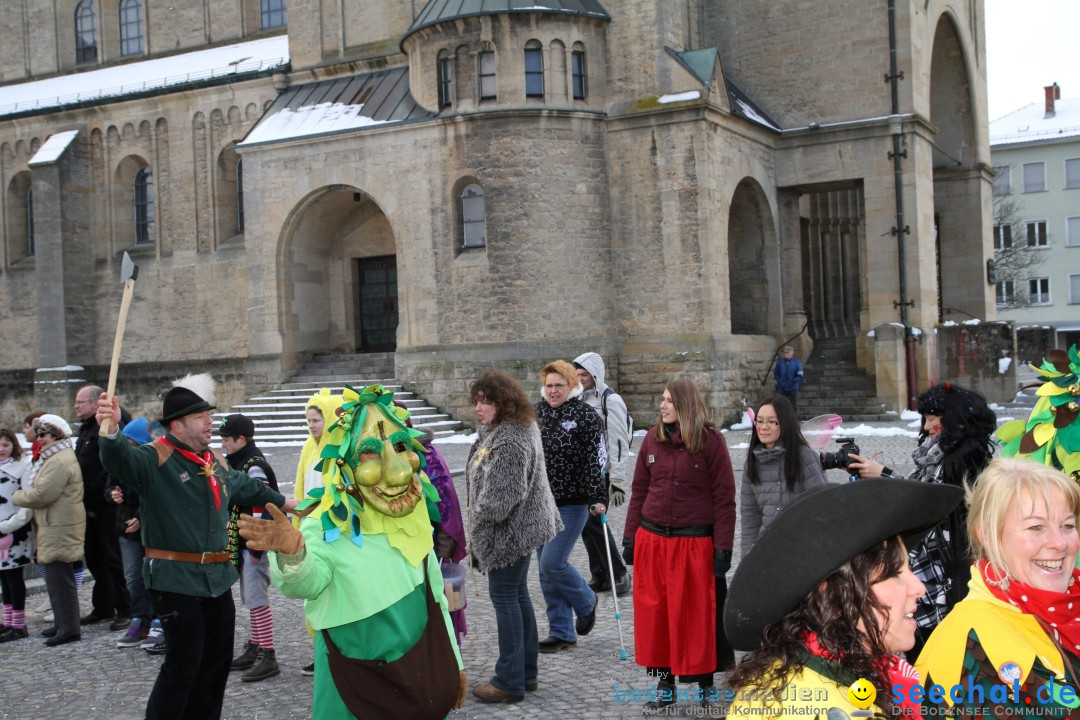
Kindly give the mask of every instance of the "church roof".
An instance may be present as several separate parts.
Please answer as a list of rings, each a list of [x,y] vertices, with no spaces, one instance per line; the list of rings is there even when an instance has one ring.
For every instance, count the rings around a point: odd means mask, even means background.
[[[264,75],[276,70],[287,70],[289,63],[288,36],[281,35],[267,38],[77,72],[71,72],[49,78],[0,86],[0,117],[51,111],[56,109],[98,104],[163,92],[183,89],[187,86],[232,82],[249,77]]]
[[[413,122],[434,118],[435,114],[419,105],[410,93],[408,67],[398,67],[369,73],[332,79],[291,87],[280,95],[239,145],[248,146],[276,141],[353,131],[365,127]]]
[[[454,19],[475,16],[508,13],[549,13],[579,15],[608,20],[612,18],[597,0],[430,0],[404,35],[403,40],[420,29]]]

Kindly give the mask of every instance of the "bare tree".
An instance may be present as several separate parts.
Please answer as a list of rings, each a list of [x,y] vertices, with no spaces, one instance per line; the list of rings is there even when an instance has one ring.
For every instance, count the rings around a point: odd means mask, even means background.
[[[1030,305],[1029,286],[1028,281],[1036,272],[1043,260],[1044,254],[1033,248],[1049,243],[1045,225],[1030,227],[1021,217],[1019,204],[1013,194],[993,196],[994,241],[993,279],[997,286],[995,290],[999,308],[1016,308]]]

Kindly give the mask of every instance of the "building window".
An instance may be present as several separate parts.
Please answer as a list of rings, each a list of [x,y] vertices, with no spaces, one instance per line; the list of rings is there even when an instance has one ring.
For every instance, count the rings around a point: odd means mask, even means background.
[[[571,59],[572,89],[574,99],[583,101],[586,97],[587,88],[585,58],[585,52],[576,50],[572,52]]]
[[[95,13],[92,0],[81,0],[75,8],[75,29],[76,63],[96,62],[97,58],[96,31]]]
[[[141,54],[143,50],[143,39],[142,4],[141,0],[123,0],[120,5],[119,17],[120,39],[120,48],[122,56]]]
[[[1050,291],[1050,277],[1038,277],[1029,279],[1029,303],[1032,305],[1046,305],[1051,304]]]
[[[238,234],[244,232],[244,200],[243,179],[242,160],[237,160],[235,168],[236,178],[237,230]]]
[[[1011,194],[1011,166],[995,166],[994,170],[996,174],[993,183],[993,194],[999,196],[1007,195]]]
[[[27,225],[26,230],[26,238],[27,256],[32,257],[35,253],[34,230],[33,201],[33,196],[32,189],[28,189],[26,193],[25,208],[25,213]]]
[[[287,22],[287,17],[286,4],[285,0],[260,0],[261,20],[261,28],[265,29],[285,26]]]
[[[544,80],[543,53],[542,49],[536,41],[530,41],[524,52],[525,82],[525,91],[526,97],[539,98],[544,98]]]
[[[453,60],[443,51],[437,61],[438,87],[438,106],[440,109],[453,106]]]
[[[481,51],[478,57],[478,68],[479,94],[480,100],[491,100],[496,99],[496,80],[495,55],[493,51]]]
[[[1001,252],[1013,248],[1012,237],[1012,226],[1008,224],[994,225],[994,252]]]
[[[1069,274],[1069,304],[1080,304],[1080,274]]]
[[[461,197],[462,207],[463,233],[463,244],[465,248],[481,247],[485,246],[485,217],[486,213],[484,192],[478,184],[470,184],[464,190]]]
[[[1046,228],[1046,221],[1030,221],[1026,223],[1026,244],[1028,248],[1047,247],[1048,243]]]
[[[996,304],[999,306],[1006,306],[1013,303],[1014,291],[1014,281],[1000,281],[996,283]]]
[[[1041,162],[1029,163],[1023,165],[1023,181],[1025,193],[1040,192],[1046,190],[1045,170],[1045,163]]]
[[[136,244],[150,244],[154,242],[154,202],[152,173],[149,168],[143,167],[137,172],[134,183],[134,204],[135,240]]]
[[[1080,158],[1065,159],[1065,189],[1080,188]]]
[[[1080,216],[1066,217],[1066,246],[1075,247],[1080,247]]]

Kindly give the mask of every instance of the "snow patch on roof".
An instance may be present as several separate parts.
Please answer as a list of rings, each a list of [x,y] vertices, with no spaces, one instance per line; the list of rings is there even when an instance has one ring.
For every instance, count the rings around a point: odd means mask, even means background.
[[[184,85],[223,76],[246,74],[287,65],[289,61],[288,36],[282,35],[274,37],[104,68],[0,87],[0,116],[94,100],[119,97],[155,89]]]
[[[72,130],[54,134],[42,145],[28,163],[29,166],[44,165],[57,161],[63,153],[70,145],[78,134],[79,130]]]
[[[376,120],[362,114],[363,104],[349,105],[328,102],[298,108],[294,110],[283,108],[272,115],[265,117],[240,145],[244,146],[257,143],[301,137],[388,123],[388,120]]]
[[[759,114],[751,105],[740,98],[736,100],[739,109],[742,115],[748,119],[763,126],[780,132],[781,129],[777,126]]]
[[[1053,117],[1045,118],[1045,107],[1043,103],[1033,103],[1003,116],[989,123],[989,137],[991,146],[996,145],[1045,141],[1076,136],[1080,136],[1080,97],[1055,101],[1055,113]]]
[[[665,104],[677,102],[683,102],[698,99],[701,97],[700,91],[695,90],[681,93],[665,95],[659,97],[657,101],[660,104]]]

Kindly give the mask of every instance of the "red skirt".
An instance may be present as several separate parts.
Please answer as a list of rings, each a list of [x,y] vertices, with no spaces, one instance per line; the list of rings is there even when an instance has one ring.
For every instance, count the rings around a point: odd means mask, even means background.
[[[669,668],[674,675],[695,675],[715,672],[717,665],[716,642],[716,593],[713,560],[713,537],[667,537],[639,528],[635,536],[634,555],[634,604],[635,660],[638,665],[646,667]]]

